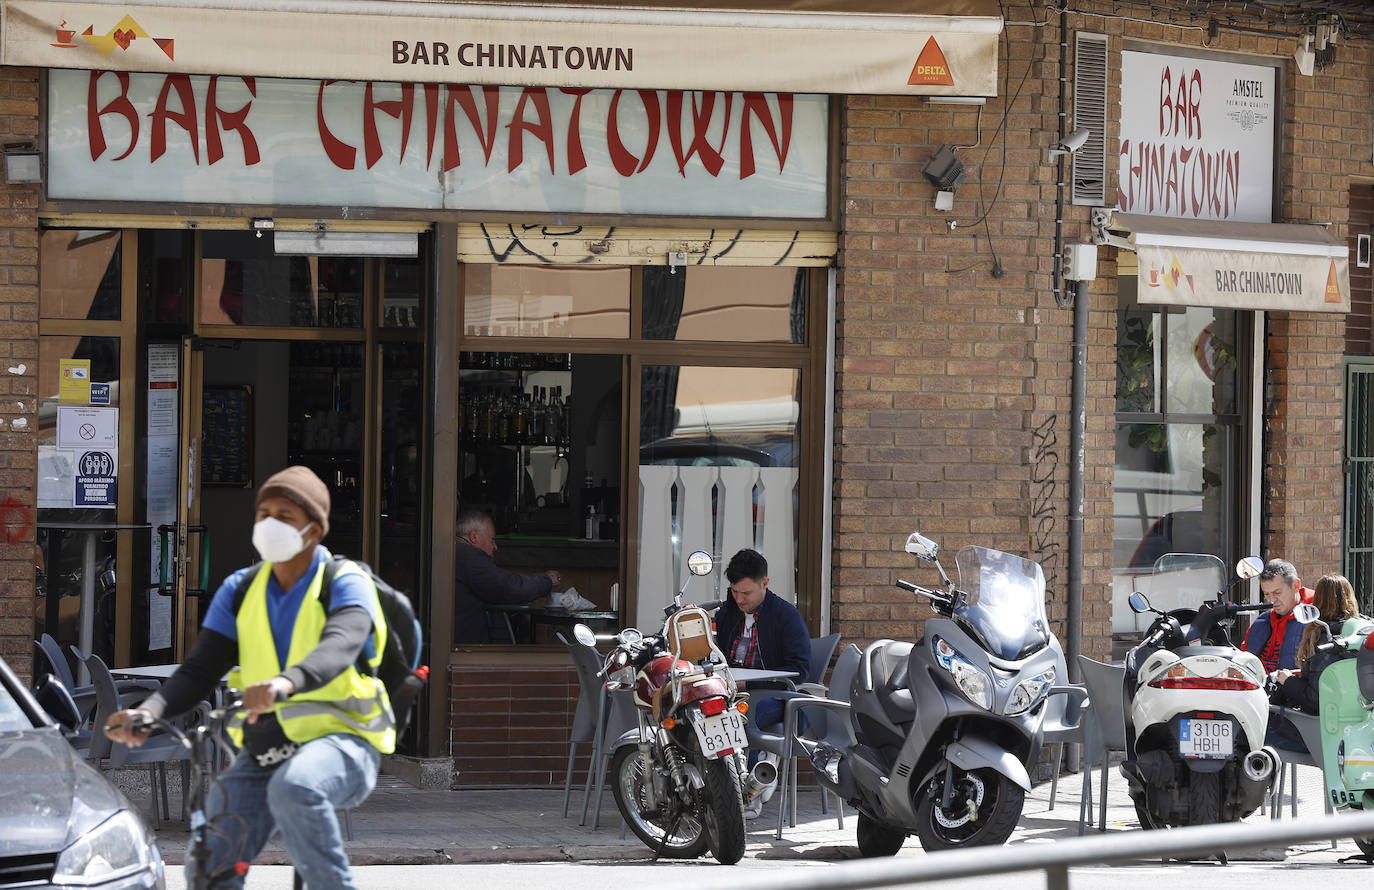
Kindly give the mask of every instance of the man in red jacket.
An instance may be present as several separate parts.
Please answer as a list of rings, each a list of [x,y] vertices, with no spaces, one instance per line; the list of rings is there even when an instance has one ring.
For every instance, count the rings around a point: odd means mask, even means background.
[[[1278,558],[1269,560],[1259,577],[1261,590],[1265,599],[1274,604],[1272,609],[1260,615],[1248,630],[1244,642],[1244,648],[1258,656],[1269,673],[1283,668],[1291,670],[1297,668],[1297,652],[1305,626],[1293,618],[1293,609],[1301,602],[1311,603],[1314,591],[1302,586],[1293,563]]]

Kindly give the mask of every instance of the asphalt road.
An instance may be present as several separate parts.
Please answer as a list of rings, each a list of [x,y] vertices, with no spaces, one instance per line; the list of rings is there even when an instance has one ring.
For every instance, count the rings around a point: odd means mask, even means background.
[[[747,858],[734,867],[722,867],[710,861],[648,863],[617,861],[596,862],[397,866],[367,866],[354,869],[356,884],[367,890],[414,890],[418,887],[499,890],[604,890],[612,884],[628,888],[698,880],[718,884],[726,874],[731,882],[746,881],[749,872],[837,867],[832,863]],[[1070,871],[1070,886],[1087,890],[1156,890],[1166,882],[1180,888],[1215,890],[1252,890],[1263,883],[1281,883],[1285,890],[1327,890],[1334,881],[1366,886],[1374,877],[1374,868],[1360,864],[1305,863],[1291,855],[1287,862],[1259,863],[1174,863],[1082,868]],[[1038,890],[1046,885],[1042,874],[1025,873],[960,880],[958,890]],[[292,869],[282,866],[255,866],[249,873],[246,890],[291,890]],[[180,867],[169,869],[167,890],[184,890]]]

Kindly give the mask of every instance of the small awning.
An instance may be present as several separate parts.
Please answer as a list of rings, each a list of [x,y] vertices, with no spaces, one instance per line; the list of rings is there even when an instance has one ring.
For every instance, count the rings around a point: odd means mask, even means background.
[[[1211,221],[1116,213],[1099,230],[1100,240],[1135,252],[1138,280],[1137,300],[1143,304],[1184,305],[1271,311],[1350,312],[1350,289],[1347,246],[1319,225]]]
[[[293,78],[566,87],[629,88],[843,94],[996,95],[1000,17],[996,0],[733,0],[636,0],[587,3],[468,2],[464,0],[145,0],[135,5],[109,0],[1,0],[0,65]]]

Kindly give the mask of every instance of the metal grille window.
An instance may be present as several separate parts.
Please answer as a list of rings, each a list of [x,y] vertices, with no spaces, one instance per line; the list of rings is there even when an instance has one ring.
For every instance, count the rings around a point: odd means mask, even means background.
[[[1374,581],[1374,364],[1352,362],[1346,366],[1346,447],[1344,515],[1344,573],[1351,582],[1360,600],[1360,611],[1368,615],[1374,608],[1374,592],[1370,589]]]

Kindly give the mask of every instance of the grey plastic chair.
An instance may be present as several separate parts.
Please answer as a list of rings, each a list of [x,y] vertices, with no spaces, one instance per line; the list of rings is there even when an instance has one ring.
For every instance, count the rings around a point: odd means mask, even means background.
[[[781,734],[756,732],[760,747],[777,755],[779,759],[778,783],[785,792],[780,802],[775,838],[781,840],[785,819],[790,827],[796,827],[798,788],[795,758],[809,755],[809,750],[820,742],[840,750],[855,742],[848,720],[850,688],[861,659],[861,651],[851,643],[841,653],[832,672],[827,696],[796,695],[785,700],[783,725]],[[798,716],[803,711],[807,713],[808,729],[798,742]],[[843,802],[837,799],[837,826],[843,829]],[[822,788],[822,801],[829,792]]]
[[[823,681],[830,662],[841,638],[841,634],[837,632],[810,640],[810,655],[808,675],[795,684],[797,689],[816,695],[826,695],[827,691]]]
[[[1289,785],[1290,809],[1292,817],[1297,818],[1297,788],[1298,766],[1311,766],[1323,770],[1323,750],[1321,744],[1320,719],[1316,716],[1290,708],[1270,706],[1270,721],[1285,717],[1297,729],[1308,751],[1300,752],[1276,747],[1272,748],[1279,756],[1280,764],[1271,789],[1270,806],[1270,818],[1277,819],[1281,815],[1285,786]],[[1322,797],[1325,811],[1329,814],[1333,811],[1331,802],[1323,787]],[[1321,779],[1324,787],[1324,773]]]
[[[1086,686],[1060,685],[1052,688],[1050,697],[1046,704],[1046,714],[1043,726],[1043,741],[1046,746],[1053,746],[1054,753],[1051,759],[1053,770],[1048,810],[1053,810],[1056,802],[1058,782],[1062,766],[1063,751],[1067,744],[1083,745],[1085,732],[1085,714],[1088,694]]]
[[[122,708],[112,675],[103,660],[93,653],[85,662],[93,680],[97,701],[87,759],[94,766],[101,768],[101,762],[108,759],[108,769],[112,770],[126,766],[148,765],[151,778],[156,778],[158,785],[150,784],[154,816],[159,825],[162,817],[171,818],[167,787],[166,762],[189,761],[189,753],[183,745],[166,734],[153,734],[137,749],[111,742],[102,730],[112,715]],[[208,718],[209,704],[203,702],[186,718],[200,723]],[[189,769],[182,768],[182,808],[184,817],[190,775]],[[158,806],[158,789],[161,793],[161,810]]]
[[[590,741],[592,749],[584,791],[583,814],[579,824],[585,826],[590,802],[595,799],[592,829],[598,829],[602,794],[605,782],[606,760],[613,753],[609,744],[639,724],[631,694],[627,691],[611,693],[606,690],[603,680],[598,674],[602,667],[601,659],[593,649],[568,640],[560,633],[556,636],[568,649],[573,660],[579,683],[580,694],[573,721],[565,779],[564,814],[566,818],[571,789],[571,778],[577,744]]]
[[[1125,671],[1123,666],[1098,662],[1079,654],[1078,660],[1090,703],[1085,712],[1083,779],[1078,834],[1082,835],[1088,822],[1091,791],[1091,765],[1100,763],[1101,769],[1098,831],[1105,831],[1107,781],[1111,752],[1126,750],[1123,690]]]

